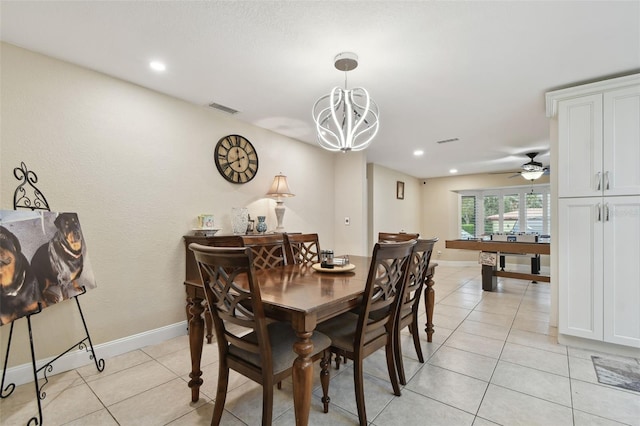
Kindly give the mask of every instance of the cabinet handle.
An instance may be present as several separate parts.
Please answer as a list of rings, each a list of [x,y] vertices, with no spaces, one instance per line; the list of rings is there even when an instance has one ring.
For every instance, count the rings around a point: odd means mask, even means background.
[[[596,206],[597,212],[597,220],[595,221],[600,222],[601,220],[601,205],[599,202]]]
[[[605,211],[605,221],[609,222],[609,210],[608,203],[605,203],[603,207],[604,207]]]
[[[604,174],[605,190],[609,190],[609,171],[606,171]]]
[[[601,189],[601,183],[602,181],[601,176],[601,172],[597,172],[596,174],[597,184],[597,191],[600,191]]]

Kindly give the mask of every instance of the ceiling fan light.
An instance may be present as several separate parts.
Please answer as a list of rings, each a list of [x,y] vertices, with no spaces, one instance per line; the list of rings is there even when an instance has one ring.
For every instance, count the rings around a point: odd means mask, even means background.
[[[535,180],[539,178],[544,174],[544,170],[537,170],[535,171],[525,171],[521,172],[521,176],[527,180]]]

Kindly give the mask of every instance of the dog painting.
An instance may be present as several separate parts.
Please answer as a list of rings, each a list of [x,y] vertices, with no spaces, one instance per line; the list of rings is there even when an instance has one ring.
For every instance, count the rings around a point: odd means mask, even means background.
[[[39,286],[30,264],[26,257],[22,252],[20,242],[14,234],[4,227],[0,225],[0,325],[6,324],[18,318],[38,310],[41,299]]]
[[[0,211],[0,226],[2,230],[0,237],[0,281],[2,288],[0,303],[1,324],[12,321],[35,311],[71,298],[96,287],[92,269],[88,259],[84,236],[76,213]],[[19,293],[22,297],[16,298]]]
[[[39,247],[32,258],[31,265],[39,283],[41,293],[46,304],[58,303],[82,292],[82,287],[77,283],[82,273],[84,259],[83,254],[84,242],[77,214],[73,213],[61,213],[53,220],[56,230],[50,241]]]

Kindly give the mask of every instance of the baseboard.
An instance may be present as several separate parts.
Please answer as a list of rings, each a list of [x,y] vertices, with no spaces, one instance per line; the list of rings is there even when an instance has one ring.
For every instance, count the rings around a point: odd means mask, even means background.
[[[98,359],[105,359],[105,363],[108,363],[108,359],[115,356],[151,345],[157,344],[162,342],[188,333],[186,321],[177,323],[123,338],[93,346]],[[75,369],[94,362],[93,360],[89,358],[89,353],[83,349],[69,352],[57,360],[52,364],[53,368],[51,375],[56,374]],[[7,369],[5,379],[5,384],[13,383],[17,386],[27,383],[33,382],[33,368],[31,363],[27,363]],[[52,357],[35,361],[37,369],[54,359],[56,357]]]

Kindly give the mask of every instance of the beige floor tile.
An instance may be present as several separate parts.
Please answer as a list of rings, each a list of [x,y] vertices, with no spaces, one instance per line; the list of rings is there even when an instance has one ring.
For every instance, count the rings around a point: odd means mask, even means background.
[[[500,303],[500,301],[483,299],[475,308],[476,311],[488,312],[494,314],[515,316],[518,308],[518,303],[511,306]]]
[[[572,407],[570,381],[568,377],[558,375],[518,365],[503,361],[499,361],[490,383],[497,385],[555,403],[564,405],[568,407]]]
[[[515,314],[497,314],[489,312],[475,310],[468,315],[467,319],[488,324],[506,326],[511,326],[514,320]]]
[[[372,424],[376,426],[399,425],[415,425],[448,426],[455,425],[459,426],[472,425],[474,417],[472,414],[463,411],[431,399],[423,397],[410,391],[405,391],[401,397],[395,397],[380,415],[372,420]]]
[[[441,402],[472,414],[476,413],[479,407],[488,384],[487,382],[432,365],[425,365],[407,384],[406,389],[410,390],[419,394]]]
[[[262,386],[254,382],[250,381],[227,393],[225,405],[225,409],[242,421],[249,425],[257,425],[261,424],[262,415],[263,393]],[[284,388],[280,391],[274,385],[273,394],[273,419],[275,419],[293,407],[293,396],[290,388]]]
[[[100,410],[80,418],[71,422],[65,423],[65,426],[88,426],[86,425],[95,426],[118,426],[117,422],[106,408]],[[47,424],[49,423],[43,422]]]
[[[445,327],[438,324],[434,324],[434,332],[432,336],[432,344],[438,345],[438,346],[442,344],[453,334],[454,330]]]
[[[503,425],[547,426],[551,425],[558,426],[573,426],[572,410],[570,408],[494,385],[489,385],[485,396],[478,412],[478,416]]]
[[[168,382],[177,377],[175,374],[157,362],[152,360],[147,362],[92,381],[88,383],[91,388],[100,399],[105,406],[109,406],[130,397],[153,388],[161,384]]]
[[[607,387],[575,380],[571,380],[573,403],[573,407],[578,410],[601,417],[631,425],[640,425],[640,393],[628,391],[617,390],[611,387]]]
[[[574,426],[619,426],[624,424],[608,419],[607,419],[587,413],[578,410],[574,410]]]
[[[508,326],[488,324],[467,319],[459,326],[458,330],[471,334],[487,337],[498,340],[506,340],[510,330]]]
[[[463,320],[468,316],[472,309],[468,309],[460,307],[445,305],[436,304],[434,310],[436,315],[440,315],[459,320]]]
[[[494,426],[498,425],[498,424],[482,418],[481,417],[477,417],[474,419],[473,426]]]
[[[165,424],[192,411],[208,401],[201,397],[197,403],[191,403],[190,393],[186,391],[183,380],[177,378],[170,381],[121,401],[108,407],[120,426],[156,425]]]
[[[563,376],[568,377],[568,357],[565,355],[507,342],[501,357],[501,361],[506,361],[527,367],[536,369]]]
[[[557,335],[557,330],[553,327],[551,327],[548,320],[539,321],[520,317],[516,317],[513,324],[513,329],[515,329],[537,333],[551,335]]]
[[[203,383],[200,388],[200,394],[205,396],[211,399],[215,399],[217,393],[218,373],[218,362],[201,367],[203,373],[201,377],[203,381]],[[230,391],[244,384],[251,380],[246,377],[230,369],[228,391]],[[190,379],[188,375],[182,376],[186,388]]]
[[[171,422],[167,425],[174,426],[210,426],[214,409],[214,401],[208,401],[208,402]],[[227,411],[224,411],[221,420],[221,425],[228,426],[245,426],[245,423],[242,422]]]
[[[523,330],[511,329],[507,341],[513,343],[557,353],[565,355],[567,354],[567,346],[557,343],[557,337],[545,334],[535,333]]]
[[[44,408],[43,413],[43,424],[52,425],[61,425],[74,420],[87,416],[87,415],[104,409],[100,401],[86,384],[74,386],[64,390],[64,391],[50,400]],[[49,395],[45,401],[51,397]]]
[[[482,298],[481,295],[470,294],[457,291],[440,300],[440,304],[468,309],[472,309],[479,303]]]
[[[597,375],[593,363],[591,359],[587,359],[574,357],[568,357],[570,374],[571,379],[574,379],[582,381],[591,383],[598,384]]]
[[[474,353],[494,358],[499,358],[504,344],[504,341],[466,333],[456,330],[452,335],[444,344],[446,346],[452,347]]]
[[[141,350],[143,351],[153,358],[157,358],[164,355],[177,351],[184,349],[185,347],[189,347],[189,341],[188,330],[185,329],[185,334],[154,345],[150,345],[142,348]]]
[[[88,382],[116,373],[152,360],[150,356],[141,350],[135,350],[105,360],[104,370],[100,373],[93,362],[78,369],[76,371]]]
[[[336,376],[332,373],[329,390],[329,396],[331,399],[331,406],[335,405],[357,416],[357,410],[355,398],[355,388],[353,374],[353,363],[350,361],[346,368],[341,367],[342,373]],[[392,386],[388,378],[384,380],[364,373],[365,403],[367,415],[369,421],[378,415],[383,408],[389,403],[394,396]],[[314,391],[315,399],[319,399],[322,392]]]
[[[488,382],[492,375],[495,367],[497,363],[497,359],[446,346],[443,346],[429,359],[428,364],[433,365]]]
[[[309,416],[309,426],[324,426],[347,425],[358,425],[358,416],[347,411],[334,404],[330,403],[328,413],[323,413],[323,405],[320,398],[312,398]],[[293,408],[288,410],[283,414],[273,421],[273,426],[292,426],[296,425],[295,418],[295,412]]]

